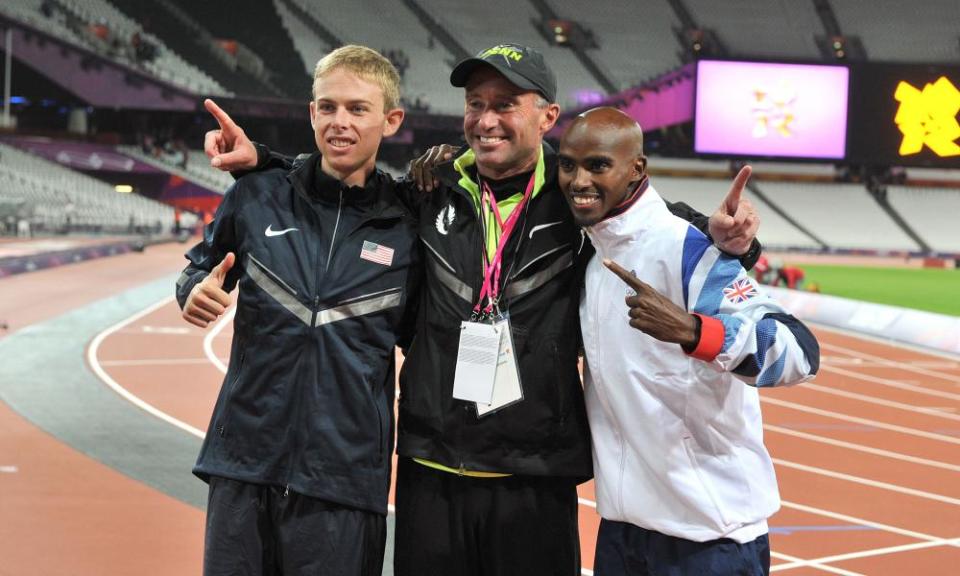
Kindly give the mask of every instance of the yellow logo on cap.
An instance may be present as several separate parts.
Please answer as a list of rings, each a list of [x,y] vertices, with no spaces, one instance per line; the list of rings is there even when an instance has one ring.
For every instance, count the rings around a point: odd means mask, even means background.
[[[489,56],[496,55],[500,55],[514,60],[515,61],[520,61],[523,57],[523,53],[518,51],[510,45],[498,45],[483,52],[479,57],[481,59],[485,59]]]
[[[960,135],[960,124],[957,119],[957,115],[960,110],[960,91],[944,75],[932,84],[927,83],[922,91],[902,80],[896,88],[894,97],[900,104],[894,120],[904,137],[898,153],[902,156],[918,154],[926,144],[938,157],[947,157],[960,155],[960,146],[955,142]]]

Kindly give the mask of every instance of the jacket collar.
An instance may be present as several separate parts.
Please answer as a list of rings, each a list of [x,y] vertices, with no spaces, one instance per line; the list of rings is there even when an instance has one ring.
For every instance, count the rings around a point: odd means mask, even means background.
[[[664,216],[669,213],[665,203],[651,184],[647,184],[646,188],[626,210],[605,219],[585,229],[593,244],[601,254],[616,247],[628,244],[661,222]]]
[[[477,186],[475,169],[470,168],[475,166],[475,156],[472,150],[467,146],[463,146],[454,153],[453,160],[438,164],[435,169],[438,179],[444,184],[450,187],[461,191],[474,200],[475,206],[479,196],[479,190]],[[545,188],[555,185],[557,177],[557,162],[556,153],[548,143],[543,142],[535,173],[535,185],[533,194],[534,198]]]
[[[288,178],[299,193],[310,201],[337,204],[340,200],[340,194],[342,190],[344,203],[369,212],[374,216],[389,217],[401,216],[407,213],[397,198],[392,177],[377,168],[371,173],[363,186],[348,186],[341,181],[321,171],[321,154],[316,152],[307,156],[302,156],[297,158],[288,174]]]

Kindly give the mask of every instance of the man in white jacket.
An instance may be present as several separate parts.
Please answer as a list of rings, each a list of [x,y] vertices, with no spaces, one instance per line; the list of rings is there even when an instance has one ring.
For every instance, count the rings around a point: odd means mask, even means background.
[[[640,126],[619,110],[599,107],[578,117],[562,137],[559,156],[559,182],[576,220],[584,227],[598,253],[588,264],[580,309],[585,355],[585,393],[592,436],[598,510],[602,518],[595,562],[596,575],[758,575],[770,572],[767,518],[779,509],[779,495],[772,461],[763,444],[758,387],[793,384],[812,379],[819,366],[819,345],[806,327],[758,289],[737,260],[718,251],[705,235],[671,214],[648,180]],[[740,176],[742,186],[750,171]]]

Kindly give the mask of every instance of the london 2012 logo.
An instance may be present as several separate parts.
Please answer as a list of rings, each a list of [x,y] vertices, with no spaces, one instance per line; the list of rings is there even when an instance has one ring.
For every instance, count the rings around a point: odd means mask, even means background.
[[[894,120],[903,136],[899,149],[900,156],[906,156],[920,153],[925,145],[939,157],[952,157],[960,155],[960,144],[956,143],[960,135],[960,124],[957,119],[960,108],[960,90],[944,75],[932,83],[926,83],[922,90],[905,81],[900,81],[895,90],[894,99],[900,103]]]

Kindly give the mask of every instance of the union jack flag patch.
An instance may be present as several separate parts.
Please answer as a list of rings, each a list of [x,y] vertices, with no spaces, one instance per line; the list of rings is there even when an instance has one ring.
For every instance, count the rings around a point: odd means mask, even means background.
[[[722,290],[725,298],[734,304],[739,304],[753,297],[758,295],[756,288],[748,278],[742,278],[735,281]]]
[[[368,241],[364,241],[362,247],[360,258],[373,262],[387,266],[391,266],[394,253],[394,249]]]

